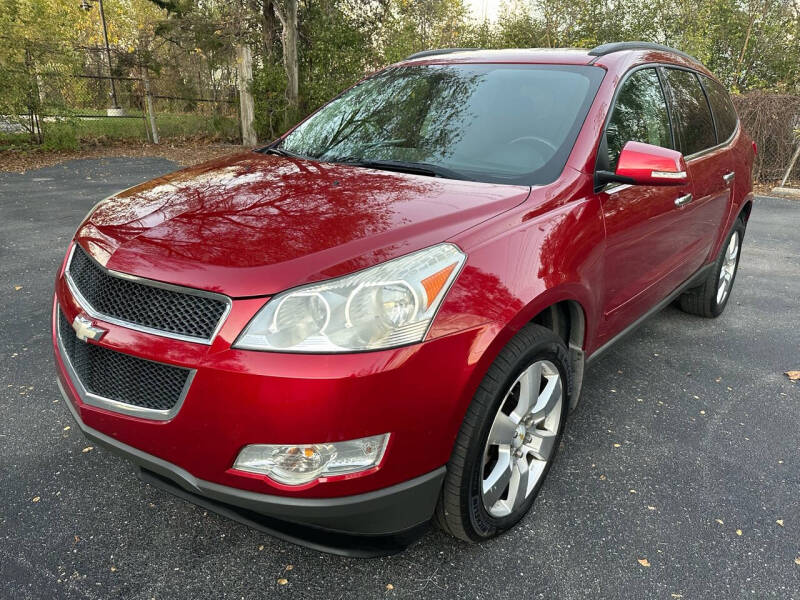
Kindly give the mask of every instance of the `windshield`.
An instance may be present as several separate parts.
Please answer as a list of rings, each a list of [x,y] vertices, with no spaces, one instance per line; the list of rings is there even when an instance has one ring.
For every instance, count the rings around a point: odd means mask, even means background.
[[[605,71],[596,67],[582,66],[497,64],[409,65],[386,69],[343,93],[296,128],[276,147],[283,152],[326,162],[345,162],[380,168],[407,166],[428,167],[408,170],[447,177],[497,183],[536,185],[554,181],[562,170]]]

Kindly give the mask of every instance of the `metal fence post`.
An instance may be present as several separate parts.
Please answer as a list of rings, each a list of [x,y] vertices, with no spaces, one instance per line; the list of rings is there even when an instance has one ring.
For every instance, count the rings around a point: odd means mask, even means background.
[[[795,164],[800,156],[800,143],[798,143],[798,146],[791,159],[780,185],[785,186],[787,182]]]
[[[149,117],[150,126],[152,134],[152,139],[154,144],[159,144],[159,139],[153,107],[152,97],[149,80],[148,71],[146,67],[142,67],[142,77],[144,85],[146,106]]]

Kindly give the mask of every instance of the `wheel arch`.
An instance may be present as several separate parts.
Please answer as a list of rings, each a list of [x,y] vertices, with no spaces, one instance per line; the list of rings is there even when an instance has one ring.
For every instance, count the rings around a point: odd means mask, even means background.
[[[751,196],[748,197],[741,207],[737,215],[737,219],[741,217],[743,221],[746,225],[749,220],[753,205],[753,201]]]
[[[567,346],[569,352],[571,364],[573,388],[570,393],[570,410],[574,410],[578,403],[582,387],[585,364],[586,319],[584,308],[579,301],[572,299],[565,299],[553,303],[540,310],[529,322],[537,324],[551,330],[563,340]]]

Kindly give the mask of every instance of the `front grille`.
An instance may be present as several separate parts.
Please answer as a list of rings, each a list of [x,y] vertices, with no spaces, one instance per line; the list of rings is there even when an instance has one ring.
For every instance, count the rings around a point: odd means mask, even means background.
[[[62,347],[78,379],[87,392],[103,398],[142,408],[157,410],[171,410],[180,400],[191,370],[139,358],[79,340],[67,319],[59,308],[58,315],[59,335]]]
[[[228,306],[225,300],[198,294],[180,292],[111,275],[91,258],[76,244],[68,269],[68,274],[77,290],[92,310],[100,316],[107,316],[132,325],[177,335],[210,340],[214,334]]]

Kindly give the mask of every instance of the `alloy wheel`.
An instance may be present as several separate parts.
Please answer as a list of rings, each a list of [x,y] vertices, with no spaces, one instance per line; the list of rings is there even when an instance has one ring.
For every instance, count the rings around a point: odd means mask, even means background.
[[[504,517],[519,509],[530,496],[545,472],[546,467],[554,453],[562,416],[563,388],[558,369],[549,360],[539,360],[528,366],[510,387],[501,403],[490,430],[484,451],[481,487],[481,495],[485,509],[492,517]]]
[[[739,251],[739,233],[734,231],[727,247],[725,253],[719,276],[716,300],[718,305],[723,303],[730,291],[737,264],[737,260]]]

